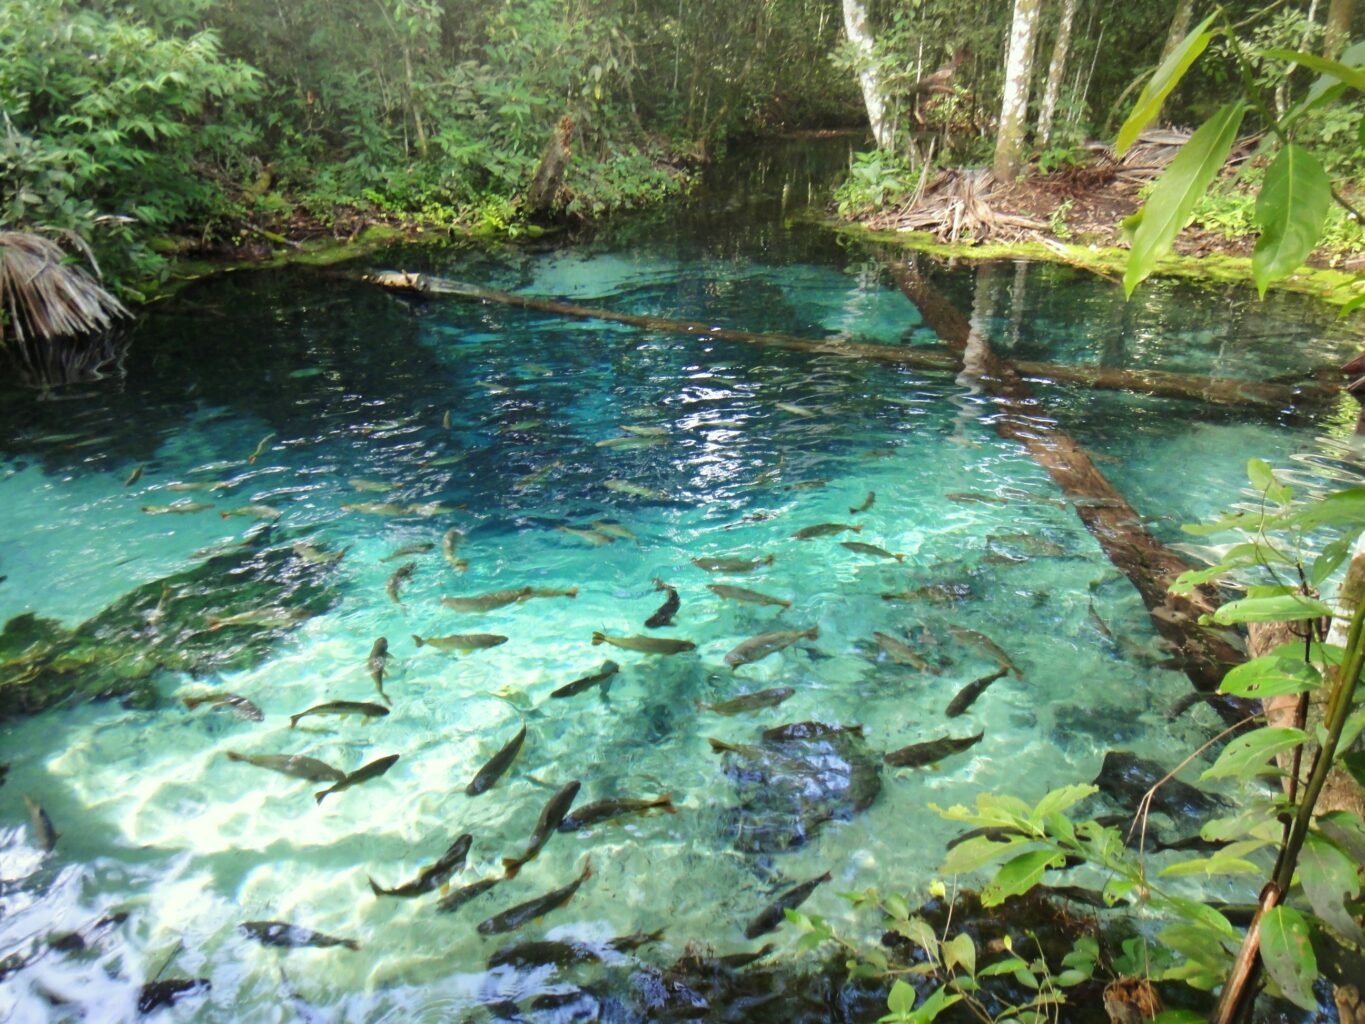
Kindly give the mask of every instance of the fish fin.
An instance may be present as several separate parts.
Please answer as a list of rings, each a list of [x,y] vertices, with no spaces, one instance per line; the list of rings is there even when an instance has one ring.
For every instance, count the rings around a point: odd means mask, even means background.
[[[818,639],[820,634],[818,625],[812,627],[806,634],[807,637],[811,639]]]
[[[315,797],[316,802],[319,806],[322,803],[326,796],[330,794],[333,790],[329,789],[324,791],[316,792]]]
[[[386,890],[382,888],[371,878],[367,876],[367,879],[372,890],[375,896],[378,897],[386,894]]]
[[[592,638],[591,642],[594,646],[599,645],[605,642],[605,637],[603,633],[596,631],[592,632]]]
[[[892,556],[899,562],[904,562],[905,555],[902,553],[896,553]]]
[[[412,634],[412,638],[416,644],[419,648],[425,644],[425,642],[420,636],[416,634]]]
[[[863,528],[861,524],[856,524],[851,526],[852,531],[856,533],[860,533]]]
[[[578,591],[578,586],[568,588],[563,595],[569,598],[576,598]]]
[[[358,942],[355,940],[346,939],[341,941],[341,944],[352,951],[359,951],[360,947]]]
[[[290,729],[296,727],[298,720],[302,717],[302,714],[290,716]]]
[[[664,794],[655,802],[655,806],[667,813],[672,814],[676,814],[677,810],[672,801],[671,794]]]
[[[512,879],[516,877],[523,862],[515,858],[504,858],[502,861],[505,871],[505,879]]]
[[[246,760],[243,754],[230,750],[226,752],[226,756],[230,761],[239,762]]]
[[[831,872],[827,870],[819,879],[818,881],[823,882],[827,882],[832,881],[832,876]]]
[[[442,883],[439,889],[440,894],[444,897],[449,894],[450,888],[450,882],[448,881]]]
[[[580,881],[582,881],[592,877],[593,873],[591,865],[591,856],[589,856],[586,861],[582,874],[580,876]]]

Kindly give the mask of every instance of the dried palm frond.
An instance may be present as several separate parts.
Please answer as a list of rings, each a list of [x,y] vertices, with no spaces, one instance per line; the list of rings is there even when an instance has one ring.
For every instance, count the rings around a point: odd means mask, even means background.
[[[99,283],[97,264],[79,239],[74,239],[90,259],[94,274],[80,264],[69,262],[62,248],[50,238],[27,232],[0,232],[0,348],[13,341],[46,340],[87,334],[108,329],[117,317],[129,315],[127,309]]]

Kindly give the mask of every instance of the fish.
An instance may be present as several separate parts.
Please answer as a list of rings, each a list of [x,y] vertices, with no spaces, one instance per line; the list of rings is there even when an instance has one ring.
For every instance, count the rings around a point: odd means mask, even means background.
[[[591,545],[598,546],[614,543],[616,538],[607,534],[599,532],[594,529],[589,529],[567,526],[557,526],[556,530],[585,541]]]
[[[792,492],[819,489],[827,486],[829,480],[823,479],[811,479],[813,480],[800,481],[785,485],[781,488],[785,492]]]
[[[482,612],[489,611],[522,601],[532,595],[530,586],[504,590],[471,597],[441,597],[442,606],[458,612]]]
[[[606,660],[598,671],[592,674],[585,676],[557,689],[550,694],[550,698],[565,698],[574,696],[612,677],[619,671],[620,667],[615,661]]]
[[[389,714],[388,708],[374,703],[347,701],[332,701],[312,707],[303,712],[290,716],[291,728],[295,727],[300,719],[314,715],[333,714],[342,715],[361,714],[367,718],[382,717]]]
[[[233,485],[224,481],[215,482],[205,481],[173,481],[164,485],[164,489],[174,492],[181,493],[208,490],[216,490],[225,489]]]
[[[971,588],[969,584],[958,582],[925,585],[915,590],[880,594],[883,600],[892,601],[903,600],[908,601],[923,600],[936,604],[952,604],[971,597]]]
[[[563,967],[600,960],[600,954],[591,947],[577,943],[552,940],[537,940],[505,946],[493,953],[487,962],[488,969],[492,970],[504,966],[516,966],[524,968],[549,965]]]
[[[404,564],[394,571],[386,583],[386,592],[391,600],[402,605],[400,594],[400,587],[410,580],[416,569],[416,562],[412,561]]]
[[[901,553],[893,553],[878,546],[856,541],[842,541],[839,545],[857,553],[878,557],[894,559],[899,562],[903,562],[905,556]]]
[[[437,912],[450,913],[486,892],[501,881],[501,877],[493,877],[480,880],[452,891],[436,903],[435,908]]]
[[[729,430],[743,430],[746,425],[743,421],[735,420],[718,419],[706,421],[697,425],[701,428],[711,428]]]
[[[557,827],[560,832],[575,832],[624,815],[644,813],[652,809],[659,809],[670,814],[677,814],[670,794],[664,794],[656,798],[648,799],[620,798],[597,801],[582,807],[563,818]]]
[[[246,459],[247,464],[254,464],[265,452],[270,441],[274,439],[276,435],[271,433],[261,439],[252,453]]]
[[[610,636],[595,630],[592,634],[591,644],[595,646],[605,643],[620,648],[650,654],[670,655],[695,650],[696,644],[692,641],[646,636],[630,636],[624,637]]]
[[[611,479],[603,482],[603,486],[612,491],[650,500],[663,501],[671,500],[670,496],[664,491],[626,481]]]
[[[239,924],[239,930],[249,937],[265,945],[288,948],[311,947],[324,948],[341,946],[356,952],[360,947],[355,940],[338,938],[305,928],[278,921],[252,921]]]
[[[441,637],[429,637],[425,638],[413,633],[412,638],[418,647],[429,646],[445,652],[457,651],[464,653],[491,648],[507,642],[509,638],[502,635],[477,633],[479,634],[458,634]]]
[[[857,506],[849,506],[849,514],[859,514],[868,511],[872,507],[875,502],[875,492],[870,490],[862,503]]]
[[[814,721],[790,723],[763,730],[761,737],[764,742],[786,742],[796,740],[809,740],[844,732],[859,736],[863,735],[863,727],[859,725],[835,725]]]
[[[230,761],[247,763],[262,768],[314,782],[338,782],[345,778],[346,773],[314,758],[297,755],[253,755],[243,754],[233,751],[227,751],[226,755]]]
[[[139,463],[133,468],[125,479],[123,486],[126,487],[130,486],[137,482],[142,477],[144,470],[144,464]]]
[[[467,786],[465,791],[470,797],[482,794],[494,785],[515,759],[525,740],[527,729],[524,723],[518,733],[476,773],[475,777]]]
[[[699,708],[727,716],[764,708],[778,706],[795,694],[794,687],[777,687],[742,695],[719,703],[707,705],[698,703]]]
[[[162,1006],[173,1006],[181,997],[201,994],[211,989],[211,980],[207,978],[175,978],[155,980],[144,984],[140,987],[137,1002],[137,1010],[144,1015],[150,1014]]]
[[[1093,599],[1090,599],[1088,607],[1088,614],[1089,620],[1092,625],[1101,636],[1112,643],[1117,643],[1115,636],[1107,625],[1099,615],[1094,604]]]
[[[591,527],[594,531],[612,538],[632,541],[639,545],[639,538],[627,527],[622,524],[605,520],[594,520]]]
[[[961,738],[943,737],[939,739],[910,745],[883,755],[885,763],[898,767],[919,767],[931,764],[952,754],[963,751],[980,742],[984,736],[984,731],[975,735]]]
[[[567,902],[577,890],[592,874],[590,858],[585,864],[583,871],[576,879],[565,886],[506,910],[480,923],[477,927],[478,932],[485,935],[498,934],[514,930],[529,921],[542,916]]]
[[[595,447],[625,450],[658,446],[666,443],[666,437],[650,436],[635,436],[629,435],[614,437],[596,442]]]
[[[539,484],[545,479],[556,469],[563,465],[563,460],[555,460],[523,476],[515,481],[512,486],[513,490],[523,490]]]
[[[573,780],[563,786],[552,795],[543,808],[527,848],[520,856],[503,859],[502,863],[505,870],[505,877],[509,879],[516,877],[521,867],[536,857],[550,837],[559,827],[567,814],[581,787],[579,780]]]
[[[745,930],[745,939],[752,939],[776,929],[785,921],[785,910],[795,909],[805,902],[819,885],[832,880],[832,875],[828,871],[820,876],[803,883],[782,894],[749,923]]]
[[[455,528],[447,529],[442,540],[442,551],[443,555],[452,568],[459,572],[464,572],[468,567],[468,562],[455,556],[458,546],[463,539],[461,531]]]
[[[1015,546],[1030,555],[1040,557],[1063,557],[1067,552],[1064,546],[1048,539],[1034,534],[1022,533],[987,535],[987,548],[996,542]]]
[[[543,425],[545,421],[541,419],[524,419],[502,426],[498,431],[499,434],[507,434],[527,432],[531,431]]]
[[[668,436],[669,432],[668,428],[652,425],[621,424],[619,429],[638,436],[647,437],[664,437]]]
[[[881,631],[874,631],[873,636],[878,645],[893,662],[910,666],[921,672],[927,672],[938,675],[941,670],[931,664],[906,643]]]
[[[401,516],[407,513],[404,507],[392,502],[358,502],[356,503],[345,503],[340,506],[344,511],[393,517]]]
[[[457,464],[465,460],[467,456],[465,453],[455,454],[440,456],[420,462],[418,467],[425,468],[435,468],[446,467]]]
[[[316,565],[326,565],[333,564],[341,560],[349,549],[349,547],[330,551],[325,551],[306,541],[297,541],[291,546],[294,553],[306,563]]]
[[[672,625],[672,621],[680,606],[680,599],[677,589],[657,578],[653,580],[655,590],[666,590],[667,596],[664,602],[644,623],[646,628],[660,628]]]
[[[732,600],[743,603],[778,606],[787,609],[792,607],[792,602],[741,587],[720,584],[718,585],[708,585],[708,589],[723,599]]]
[[[832,523],[823,523],[802,528],[793,533],[792,538],[800,540],[806,540],[846,531],[861,532],[862,524],[855,525]]]
[[[274,606],[264,608],[252,609],[224,617],[206,616],[206,621],[211,632],[228,627],[241,627],[246,626],[264,628],[280,628],[297,622],[307,617],[307,613],[300,609],[290,609]]]
[[[394,551],[380,559],[381,562],[389,562],[408,555],[424,554],[432,550],[435,546],[433,542],[414,542],[400,547]]]
[[[806,408],[790,403],[782,402],[774,402],[775,408],[803,418],[812,418],[818,414]]]
[[[463,869],[472,841],[472,834],[464,833],[457,838],[437,861],[421,870],[414,880],[389,889],[380,886],[371,878],[367,878],[375,897],[386,895],[408,898],[430,892],[444,885],[451,875]]]
[[[241,517],[248,517],[260,519],[276,519],[283,515],[282,511],[274,507],[263,504],[253,504],[232,509],[219,511],[220,518]]]
[[[321,804],[326,796],[343,791],[361,783],[384,776],[399,758],[399,754],[392,754],[377,759],[368,763],[354,772],[350,773],[327,789],[316,793],[315,798],[317,803]]]
[[[761,558],[749,560],[721,557],[707,557],[692,559],[692,564],[702,570],[711,572],[742,573],[754,571],[761,567],[773,564],[775,560],[775,555],[769,554]]]
[[[394,489],[394,485],[389,482],[359,478],[352,478],[348,480],[348,484],[352,489],[362,493],[386,493]]]
[[[46,853],[52,852],[61,834],[55,828],[48,813],[39,803],[26,794],[23,799],[29,814],[33,841],[37,847]]]
[[[392,702],[383,691],[383,684],[388,658],[388,643],[386,637],[380,637],[375,640],[367,660],[367,668],[379,694],[386,704],[391,706]]]
[[[950,702],[945,710],[946,717],[956,717],[967,711],[975,700],[994,682],[1008,674],[1008,669],[1003,666],[996,671],[981,677],[965,685]]]
[[[441,424],[443,429],[450,430],[452,427],[452,414],[450,410],[446,410],[443,414]]]
[[[412,503],[406,507],[407,514],[428,518],[435,516],[449,514],[455,510],[439,502]]]
[[[997,495],[990,495],[971,492],[950,492],[944,495],[949,500],[959,504],[976,503],[983,504],[1004,505],[1008,503],[1008,499]]]
[[[181,699],[187,709],[192,710],[204,704],[229,707],[241,718],[252,721],[264,721],[264,715],[260,708],[250,700],[235,694],[218,692],[208,694],[188,696]]]
[[[150,515],[183,514],[193,513],[213,509],[213,504],[201,502],[178,502],[170,505],[148,505],[139,507],[142,512]]]
[[[1014,673],[1018,678],[1022,678],[1022,673],[1006,652],[988,637],[977,631],[955,626],[949,626],[949,631],[959,642],[976,648],[986,654],[1001,666]]]
[[[766,943],[758,951],[729,954],[714,958],[714,962],[731,970],[737,970],[767,956],[773,952],[776,947],[774,943]]]
[[[764,633],[742,642],[725,655],[724,662],[733,669],[759,660],[779,651],[803,638],[817,639],[819,635],[818,625],[806,630],[789,630]]]
[[[518,598],[519,602],[523,602],[531,598],[575,598],[579,592],[577,586],[564,589],[528,587],[524,596]]]

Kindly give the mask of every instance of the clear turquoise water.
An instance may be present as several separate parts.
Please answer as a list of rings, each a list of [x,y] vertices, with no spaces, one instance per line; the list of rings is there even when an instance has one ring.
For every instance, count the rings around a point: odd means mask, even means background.
[[[0,411],[0,621],[29,610],[75,625],[134,587],[195,565],[203,549],[241,540],[252,522],[214,514],[258,502],[282,511],[275,530],[347,550],[335,578],[342,599],[249,670],[160,678],[163,706],[150,712],[93,702],[2,725],[9,778],[0,794],[0,955],[122,908],[130,918],[86,956],[47,955],[0,987],[0,1016],[22,1020],[125,1020],[141,984],[183,943],[168,976],[209,976],[213,991],[163,1013],[184,1020],[443,1020],[601,976],[628,1020],[636,1000],[630,959],[565,972],[482,970],[498,941],[473,930],[488,915],[570,881],[590,855],[594,873],[570,904],[515,935],[597,939],[665,927],[665,942],[640,957],[666,965],[690,942],[741,950],[744,926],[777,890],[831,870],[808,907],[855,928],[838,892],[875,885],[923,894],[955,828],[930,811],[989,790],[1035,797],[1051,785],[1092,778],[1106,749],[1123,748],[1168,760],[1206,735],[1215,719],[1199,708],[1172,730],[1162,715],[1190,684],[1150,664],[1161,657],[1143,608],[1038,466],[992,430],[990,400],[951,378],[450,301],[412,305],[338,276],[284,270],[209,281],[143,317],[122,377],[67,389],[46,400],[10,389]],[[877,270],[872,254],[781,219],[805,184],[776,161],[745,181],[724,180],[685,210],[566,248],[395,251],[382,263],[614,309],[814,336],[841,334],[892,345],[932,343],[916,311]],[[960,268],[933,273],[962,309],[994,307],[981,326],[1016,357],[1266,377],[1343,361],[1355,341],[1303,302],[1155,282],[1127,307],[1110,285],[1062,268]],[[1345,431],[1355,411],[1266,416],[1126,395],[1039,387],[1050,414],[1096,452],[1120,489],[1161,535],[1241,500],[1246,458],[1266,457],[1309,490],[1360,477]],[[760,728],[805,719],[862,724],[873,750],[985,730],[983,742],[929,770],[884,770],[876,803],[788,853],[736,851],[730,809],[738,799],[706,737],[753,743]],[[365,881],[405,882],[465,830],[475,842],[460,884],[488,875],[523,846],[552,787],[581,779],[581,800],[671,793],[679,811],[553,839],[522,874],[451,916],[432,913],[434,898],[376,900]],[[388,775],[314,805],[314,785],[226,760],[226,750],[310,754],[350,771],[385,753],[402,755]],[[590,646],[593,630],[633,635],[660,602],[655,576],[676,585],[683,604],[669,635],[696,641],[696,652],[665,658]],[[374,698],[365,655],[381,634],[393,648],[392,715],[375,723],[288,717],[322,700]],[[1024,678],[1001,680],[960,720],[941,713],[958,688],[994,666],[947,633],[953,623],[987,633],[1019,662]],[[357,940],[362,949],[271,950],[244,939],[238,923],[275,918]],[[878,496],[857,538],[905,555],[903,564],[854,554],[832,538],[794,541],[795,529],[849,516],[870,489]],[[721,659],[741,639],[769,629],[815,626],[820,637],[732,673]],[[528,585],[579,590],[478,615],[451,613],[438,598]],[[529,739],[513,769],[488,795],[470,799],[463,786],[524,721]],[[927,677],[890,665],[871,641],[872,630],[909,634],[944,671]],[[782,707],[725,719],[697,706],[777,684],[798,692]],[[501,632],[510,642],[467,657],[416,649],[409,635]],[[181,705],[178,698],[211,689],[246,695],[266,712],[263,723]],[[549,701],[550,691],[594,669],[609,655],[624,667],[607,694]],[[771,554],[776,562],[753,576],[712,576],[689,564],[698,556]],[[63,836],[48,858],[33,847],[21,794],[41,799]],[[384,594],[396,547],[431,541],[398,605]],[[705,588],[719,581],[752,587],[794,602],[789,611],[725,603]],[[957,605],[884,601],[880,593],[964,582],[971,593]],[[639,538],[595,547],[555,528],[607,518]],[[665,429],[666,444],[638,448],[601,447],[627,423]],[[386,517],[342,509],[366,500],[442,506],[435,514]],[[441,559],[440,536],[452,525],[464,532],[462,575]],[[148,516],[139,507],[189,499],[214,506],[195,515]],[[1121,654],[1091,626],[1090,601],[1111,629],[1131,639]],[[1027,554],[1024,532],[1061,552],[1010,563],[992,555]],[[666,501],[608,490],[609,479],[663,491]],[[353,477],[388,483],[387,494],[356,492]],[[223,491],[169,489],[194,481],[229,481]],[[1002,505],[951,499],[962,492],[1006,498]]]

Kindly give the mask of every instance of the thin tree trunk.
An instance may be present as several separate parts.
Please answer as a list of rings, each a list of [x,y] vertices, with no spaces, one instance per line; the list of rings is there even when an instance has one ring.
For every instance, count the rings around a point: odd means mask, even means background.
[[[1327,59],[1337,59],[1349,38],[1353,19],[1355,0],[1331,0],[1328,10],[1325,31],[1323,54]]]
[[[1022,160],[1026,116],[1032,72],[1033,52],[1041,0],[1014,0],[1014,5],[996,150],[992,169],[995,180],[1006,185],[1018,175]]]
[[[843,9],[846,32],[858,53],[863,66],[858,74],[872,132],[879,148],[885,150],[892,149],[893,135],[887,116],[887,104],[881,80],[875,61],[873,36],[869,27],[866,7],[862,0],[843,0]]]
[[[1040,109],[1037,130],[1037,137],[1039,146],[1046,146],[1049,141],[1056,109],[1060,94],[1070,42],[1072,24],[1079,0],[1064,0],[1049,68],[1048,77]]]
[[[1159,63],[1164,61],[1173,52],[1188,33],[1194,9],[1194,0],[1178,0],[1170,25]],[[1153,125],[1159,125],[1161,114],[1160,107],[1152,121]]]

